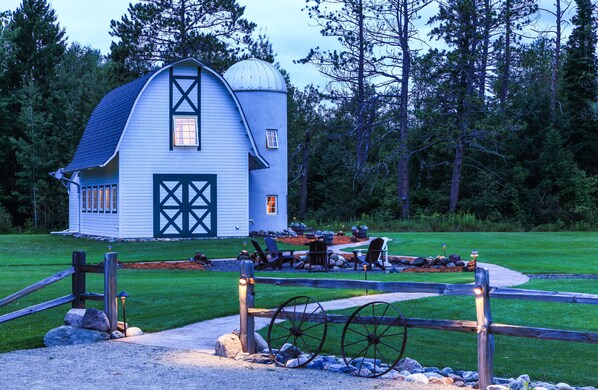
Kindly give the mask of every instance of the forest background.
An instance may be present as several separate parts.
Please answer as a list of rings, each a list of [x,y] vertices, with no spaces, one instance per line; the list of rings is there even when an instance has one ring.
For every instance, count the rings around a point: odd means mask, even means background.
[[[598,70],[597,53],[598,7],[589,0],[554,0],[551,7],[543,8],[534,0],[307,0],[304,9],[324,37],[338,41],[338,50],[313,49],[298,61],[317,68],[331,82],[323,89],[294,87],[292,78],[281,68],[289,87],[289,214],[290,220],[383,222],[396,221],[404,226],[444,216],[471,221],[481,226],[517,230],[593,229],[598,219]],[[221,73],[238,60],[253,57],[276,63],[276,50],[256,24],[244,18],[244,9],[234,0],[148,0],[130,5],[126,14],[111,22],[112,46],[105,57],[96,49],[69,42],[58,16],[46,0],[24,0],[17,9],[0,12],[0,231],[40,232],[67,228],[67,190],[47,173],[69,164],[93,109],[108,91],[176,59],[194,57]],[[424,22],[430,35],[422,36],[415,23],[432,8],[435,16]],[[439,41],[441,49],[426,46],[425,41]],[[571,30],[567,37],[562,33],[566,26]]]

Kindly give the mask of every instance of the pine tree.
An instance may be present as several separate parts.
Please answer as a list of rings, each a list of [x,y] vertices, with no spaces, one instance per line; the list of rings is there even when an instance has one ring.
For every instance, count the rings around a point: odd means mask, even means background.
[[[131,4],[128,9],[128,14],[123,16],[120,21],[111,20],[111,35],[120,40],[111,44],[111,59],[120,65],[118,71],[126,77],[132,78],[140,75],[157,65],[188,57],[195,57],[218,71],[223,71],[232,64],[240,53],[242,45],[248,45],[252,43],[251,35],[256,25],[243,18],[244,7],[238,5],[236,0],[147,0],[140,3]]]
[[[573,152],[582,169],[591,174],[598,174],[598,121],[594,113],[593,105],[598,101],[598,66],[596,54],[597,46],[597,26],[593,11],[591,0],[576,0],[577,6],[577,14],[573,17],[572,21],[575,26],[570,36],[565,49],[565,60],[563,66],[563,80],[562,85],[565,110],[563,117],[564,133],[567,137],[567,143]]]

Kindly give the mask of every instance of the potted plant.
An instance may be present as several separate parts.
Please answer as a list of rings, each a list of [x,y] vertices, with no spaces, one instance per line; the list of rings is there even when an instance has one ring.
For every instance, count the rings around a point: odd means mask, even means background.
[[[357,236],[359,238],[367,238],[368,231],[368,227],[365,225],[361,225],[358,227]]]
[[[330,231],[323,231],[322,234],[323,239],[326,245],[331,245],[333,244],[334,232]]]
[[[306,227],[306,225],[302,222],[292,222],[289,227],[299,235],[303,235],[305,231]]]

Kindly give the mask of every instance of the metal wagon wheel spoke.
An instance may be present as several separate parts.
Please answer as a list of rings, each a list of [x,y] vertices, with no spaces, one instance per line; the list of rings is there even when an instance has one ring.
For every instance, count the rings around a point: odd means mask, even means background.
[[[271,320],[268,330],[267,339],[269,351],[275,363],[280,366],[287,366],[287,362],[297,359],[290,367],[301,367],[306,365],[315,358],[322,348],[327,332],[327,318],[324,310],[318,302],[307,296],[299,296],[290,299],[279,306]]]
[[[344,327],[341,338],[341,352],[346,365],[356,367],[355,373],[359,376],[370,377],[376,377],[386,374],[394,368],[401,358],[405,349],[407,338],[407,328],[402,316],[398,309],[389,303],[376,301],[369,303],[358,308],[352,313]],[[394,319],[389,324],[388,319]]]

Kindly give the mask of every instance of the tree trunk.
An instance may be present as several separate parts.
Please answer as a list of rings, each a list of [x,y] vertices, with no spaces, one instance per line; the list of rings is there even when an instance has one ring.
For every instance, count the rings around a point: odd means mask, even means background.
[[[484,26],[482,40],[482,54],[479,72],[480,76],[479,77],[480,82],[479,89],[479,96],[481,101],[485,103],[485,92],[488,61],[489,48],[490,38],[490,33],[492,22],[492,15],[491,11],[490,0],[484,0]]]
[[[449,212],[454,213],[456,212],[459,198],[460,184],[463,163],[464,157],[464,152],[465,146],[462,138],[459,138],[458,142],[456,146],[454,163],[453,168],[451,185],[450,196]]]
[[[364,78],[365,70],[365,32],[363,8],[362,0],[359,0],[357,13],[358,21],[358,56],[357,93],[356,99],[357,119],[357,171],[361,172],[364,168],[369,147],[369,139],[366,121],[365,82]]]
[[[399,110],[400,145],[399,172],[399,198],[401,202],[401,214],[402,218],[408,218],[410,214],[409,187],[409,160],[408,137],[408,111],[409,85],[411,58],[409,47],[409,15],[408,0],[402,0],[402,20],[400,40],[403,58],[403,64],[401,74],[401,98]]]
[[[512,8],[511,0],[506,0],[505,7],[505,51],[503,68],[501,72],[501,85],[499,95],[499,101],[501,109],[504,109],[506,102],[508,91],[508,86],[510,75],[511,49],[512,24],[511,17],[511,6]]]
[[[556,111],[556,96],[558,77],[558,72],[560,65],[560,53],[561,31],[562,14],[561,13],[561,0],[555,0],[556,8],[556,27],[555,48],[555,52],[553,64],[551,84],[551,92],[550,109],[553,120],[555,119]]]
[[[308,160],[311,137],[310,131],[308,129],[305,134],[305,141],[302,153],[301,183],[300,190],[300,196],[299,219],[304,220],[307,209],[308,187],[309,159]]]

